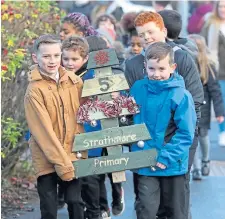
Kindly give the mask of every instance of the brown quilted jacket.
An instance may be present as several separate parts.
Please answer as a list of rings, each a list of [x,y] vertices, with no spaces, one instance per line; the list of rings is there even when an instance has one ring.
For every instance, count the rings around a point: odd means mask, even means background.
[[[83,127],[77,123],[76,118],[77,111],[80,104],[80,99],[83,83],[81,79],[73,73],[67,71],[62,67],[59,68],[60,79],[58,84],[52,79],[46,76],[41,75],[37,66],[33,66],[28,74],[29,82],[24,99],[25,113],[29,128],[32,135],[29,142],[32,154],[33,163],[37,176],[46,175],[55,171],[62,180],[67,180],[75,177],[74,168],[71,161],[77,160],[76,156],[77,155],[71,152],[75,134],[83,132]],[[82,153],[82,159],[87,157],[86,153]]]

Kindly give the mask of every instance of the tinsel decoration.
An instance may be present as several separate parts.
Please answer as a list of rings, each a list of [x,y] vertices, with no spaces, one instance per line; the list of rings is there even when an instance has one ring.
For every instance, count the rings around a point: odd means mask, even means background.
[[[137,105],[133,97],[130,97],[120,96],[109,102],[96,99],[98,98],[92,99],[88,98],[79,108],[77,116],[78,121],[82,123],[89,122],[91,121],[89,114],[90,111],[96,112],[99,111],[103,112],[106,117],[109,118],[113,118],[117,117],[122,113],[122,109],[124,108],[128,110],[131,114],[135,114],[139,112],[138,106]]]

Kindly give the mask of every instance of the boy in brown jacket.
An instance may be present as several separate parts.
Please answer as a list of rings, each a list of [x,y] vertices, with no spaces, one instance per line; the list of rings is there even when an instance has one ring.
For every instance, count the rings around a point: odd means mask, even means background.
[[[76,154],[71,153],[75,134],[83,132],[83,128],[76,122],[76,114],[79,106],[82,87],[82,80],[72,72],[67,71],[60,66],[61,58],[61,42],[56,36],[50,35],[42,35],[35,42],[32,57],[34,61],[37,65],[31,67],[28,77],[30,82],[27,89],[24,100],[25,110],[26,117],[31,134],[32,135],[29,142],[32,153],[33,163],[36,172],[37,180],[37,188],[40,199],[41,219],[57,219],[57,180],[59,176],[63,182],[65,190],[65,200],[68,205],[69,219],[83,219],[83,202],[81,198],[81,183],[79,179],[75,179],[74,168],[72,162],[77,160]],[[86,154],[83,153],[81,159],[86,158]]]

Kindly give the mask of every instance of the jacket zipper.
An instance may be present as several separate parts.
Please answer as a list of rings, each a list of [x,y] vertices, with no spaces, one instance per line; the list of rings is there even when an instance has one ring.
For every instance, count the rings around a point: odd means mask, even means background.
[[[63,133],[62,146],[64,145],[66,131],[66,127],[64,113],[64,107],[62,99],[59,93],[60,84],[58,82],[57,88],[60,99],[62,106],[62,111],[63,125]]]

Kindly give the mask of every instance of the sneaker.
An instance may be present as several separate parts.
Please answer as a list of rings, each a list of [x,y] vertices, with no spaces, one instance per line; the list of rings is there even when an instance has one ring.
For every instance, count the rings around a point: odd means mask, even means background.
[[[218,143],[220,146],[225,147],[225,130],[223,133],[222,131],[219,135],[219,138]]]
[[[119,202],[118,203],[114,203],[113,201],[112,206],[112,211],[113,215],[118,216],[122,214],[125,209],[124,193],[124,191],[122,187],[121,190],[121,197]]]
[[[192,179],[195,180],[202,180],[201,171],[198,169],[194,169],[192,173]]]
[[[202,165],[201,172],[203,176],[208,176],[210,172],[210,161],[202,161]]]
[[[101,218],[104,219],[111,219],[110,212],[109,208],[108,211],[102,210],[101,211]]]

